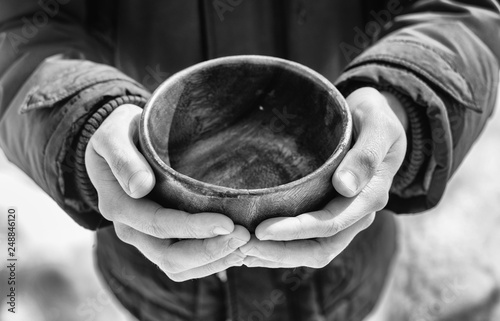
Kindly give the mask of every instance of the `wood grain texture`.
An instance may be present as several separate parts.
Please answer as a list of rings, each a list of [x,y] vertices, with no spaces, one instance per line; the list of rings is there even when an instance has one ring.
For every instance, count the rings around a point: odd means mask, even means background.
[[[351,121],[345,100],[331,83],[315,72],[298,64],[275,58],[259,56],[235,56],[213,60],[193,66],[171,77],[152,96],[145,109],[141,123],[141,149],[155,171],[158,183],[150,197],[166,207],[175,207],[192,213],[209,211],[226,214],[237,223],[253,230],[258,223],[267,218],[278,216],[291,216],[319,208],[335,196],[330,177],[350,145]]]

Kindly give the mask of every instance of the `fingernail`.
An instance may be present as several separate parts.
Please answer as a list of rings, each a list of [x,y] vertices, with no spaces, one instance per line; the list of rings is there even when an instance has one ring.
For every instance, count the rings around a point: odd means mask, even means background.
[[[350,190],[350,191],[354,193],[356,192],[358,187],[356,178],[350,171],[342,170],[339,174],[340,179],[346,188]]]
[[[213,229],[213,234],[218,235],[227,235],[231,233],[231,232],[226,229],[222,227],[218,226]]]
[[[143,186],[146,181],[149,180],[151,175],[146,171],[139,171],[133,175],[129,181],[129,190],[131,194],[135,194],[140,187]]]
[[[228,246],[232,249],[237,249],[241,247],[242,246],[247,243],[247,241],[236,238],[233,238],[229,241]]]

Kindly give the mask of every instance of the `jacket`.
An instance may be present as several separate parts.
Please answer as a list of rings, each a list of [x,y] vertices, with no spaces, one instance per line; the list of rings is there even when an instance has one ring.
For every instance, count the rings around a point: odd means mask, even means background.
[[[500,6],[495,0],[421,0],[371,0],[336,1],[330,0],[214,0],[159,1],[107,0],[1,0],[0,5],[0,146],[10,160],[24,171],[78,223],[86,228],[95,229],[106,225],[97,209],[95,196],[86,178],[82,155],[85,142],[109,113],[122,103],[143,104],[154,88],[173,73],[206,59],[239,54],[256,54],[277,56],[305,64],[327,77],[346,95],[363,85],[394,92],[403,102],[410,118],[409,146],[406,160],[393,182],[388,208],[398,213],[417,213],[435,206],[442,197],[447,183],[481,132],[494,109],[500,54]]]

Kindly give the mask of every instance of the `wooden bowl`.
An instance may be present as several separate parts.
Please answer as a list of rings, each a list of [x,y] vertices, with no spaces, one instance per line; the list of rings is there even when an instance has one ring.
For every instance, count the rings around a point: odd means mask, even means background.
[[[260,222],[268,218],[280,216],[293,216],[320,208],[336,195],[330,181],[333,173],[350,146],[352,123],[346,101],[334,86],[320,74],[300,64],[277,58],[261,56],[231,56],[199,63],[172,76],[159,86],[148,102],[142,115],[140,131],[140,148],[155,172],[157,183],[150,197],[165,207],[176,208],[192,213],[205,212],[223,213],[252,232]]]

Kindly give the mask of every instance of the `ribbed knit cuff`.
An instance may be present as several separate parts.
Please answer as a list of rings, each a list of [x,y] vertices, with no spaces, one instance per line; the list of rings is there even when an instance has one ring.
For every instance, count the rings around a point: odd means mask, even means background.
[[[133,104],[143,108],[146,103],[146,99],[139,96],[122,96],[114,99],[108,102],[98,109],[88,120],[84,126],[77,143],[75,169],[75,177],[77,188],[83,201],[89,205],[95,211],[99,212],[98,205],[98,199],[97,192],[91,182],[88,175],[85,164],[85,151],[91,137],[107,117],[118,107],[125,104]]]
[[[423,168],[430,155],[426,155],[424,151],[424,144],[426,139],[430,137],[430,130],[427,122],[424,108],[418,105],[408,96],[390,86],[374,86],[377,90],[391,93],[398,99],[407,113],[409,125],[407,135],[408,142],[406,155],[403,163],[394,178],[391,188],[391,193],[404,198],[405,196],[403,191],[414,182]]]

